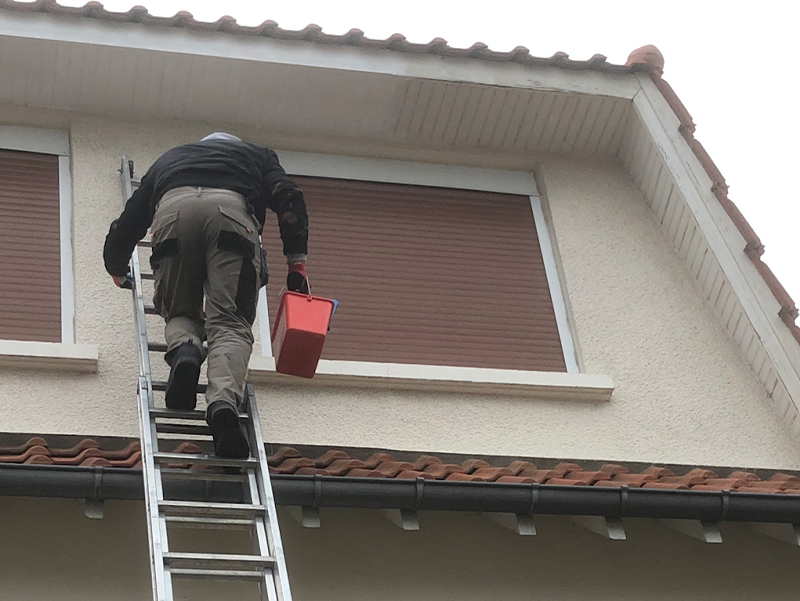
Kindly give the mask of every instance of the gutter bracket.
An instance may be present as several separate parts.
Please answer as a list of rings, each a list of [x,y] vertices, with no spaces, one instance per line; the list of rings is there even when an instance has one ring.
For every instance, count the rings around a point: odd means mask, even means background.
[[[91,519],[103,519],[104,515],[104,501],[102,497],[103,477],[103,471],[101,466],[95,466],[94,471],[94,484],[92,498],[86,498],[84,502],[84,512],[86,516]]]
[[[405,509],[385,509],[382,510],[385,517],[391,522],[406,531],[418,531],[420,528],[417,512],[415,510]]]
[[[708,521],[680,519],[658,519],[657,521],[671,529],[706,543],[717,544],[722,543],[722,537],[717,523]]]
[[[311,506],[301,506],[303,507],[292,506],[286,507],[287,513],[305,528],[321,528],[320,509],[320,503],[322,492],[322,480],[319,474],[315,474],[313,482],[314,486],[314,497]]]
[[[621,541],[628,540],[622,523],[622,519],[618,517],[590,516],[569,516],[569,519],[578,525],[611,540],[619,540]]]
[[[424,478],[418,477],[415,481],[415,500],[413,509],[384,509],[383,514],[389,521],[406,531],[418,531],[420,527],[418,515],[418,510],[422,503],[424,492]]]
[[[527,536],[532,536],[537,534],[532,515],[527,515],[507,513],[485,513],[484,515],[490,520],[501,526],[510,530],[520,535]]]

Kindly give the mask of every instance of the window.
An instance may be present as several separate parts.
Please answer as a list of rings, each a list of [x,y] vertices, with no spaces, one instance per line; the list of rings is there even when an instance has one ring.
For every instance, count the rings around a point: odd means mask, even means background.
[[[69,184],[68,143],[66,133],[18,127],[0,127],[0,339],[49,342],[74,342],[72,311],[71,244],[69,238]]]
[[[381,182],[295,176],[306,197],[311,221],[309,275],[314,293],[340,300],[332,334],[326,343],[322,359],[565,372],[577,371],[565,351],[566,321],[565,310],[558,317],[553,298],[562,303],[559,291],[553,296],[543,247],[551,254],[547,233],[539,240],[531,197],[526,195]],[[268,288],[270,323],[274,321],[278,295],[285,282],[285,266],[274,220],[265,226],[264,239],[274,276]]]

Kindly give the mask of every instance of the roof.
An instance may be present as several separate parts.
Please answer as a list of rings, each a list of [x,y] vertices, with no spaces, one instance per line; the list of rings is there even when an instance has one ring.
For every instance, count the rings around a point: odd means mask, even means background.
[[[291,446],[268,447],[270,473],[288,476],[319,476],[392,479],[402,480],[422,478],[428,480],[572,486],[621,487],[652,489],[784,494],[800,494],[800,473],[788,472],[764,473],[764,477],[751,470],[717,470],[688,466],[648,466],[592,462],[591,466],[570,461],[542,460],[538,466],[527,459],[441,456],[359,449],[347,450],[315,447],[299,449]],[[141,454],[139,442],[127,440],[107,440],[102,443],[90,438],[72,439],[61,438],[62,446],[51,445],[45,437],[33,436],[16,446],[0,446],[0,464],[45,465],[141,469]],[[194,443],[177,442],[171,452],[195,454],[204,451]],[[186,465],[170,465],[174,467],[190,468]],[[204,469],[201,465],[190,469]],[[74,443],[63,447],[64,442]]]
[[[468,48],[454,48],[443,39],[438,37],[425,44],[409,42],[403,35],[394,34],[385,39],[370,39],[358,28],[341,35],[326,34],[319,25],[311,24],[300,30],[283,29],[275,21],[267,20],[256,26],[239,25],[234,17],[224,16],[213,22],[198,21],[188,11],[180,11],[171,17],[152,16],[144,6],[135,6],[126,12],[107,11],[100,2],[90,1],[80,8],[61,5],[55,0],[36,0],[29,2],[14,0],[0,0],[0,9],[44,13],[61,16],[87,18],[116,23],[137,23],[147,26],[179,28],[198,31],[219,32],[238,36],[261,37],[283,40],[304,41],[316,44],[345,46],[495,62],[510,62],[531,66],[542,66],[573,70],[586,70],[621,74],[643,71],[648,73],[680,120],[679,130],[711,179],[713,192],[722,206],[746,241],[744,251],[751,260],[780,305],[779,316],[790,330],[796,341],[800,344],[800,328],[794,323],[799,313],[794,301],[766,263],[760,260],[765,247],[750,225],[728,195],[728,186],[723,176],[700,142],[694,137],[695,125],[689,112],[668,83],[662,78],[664,58],[655,46],[648,45],[633,51],[624,65],[609,64],[603,55],[597,54],[584,61],[571,59],[567,53],[559,52],[548,58],[532,56],[527,48],[519,46],[508,52],[492,51],[485,43],[477,42]]]

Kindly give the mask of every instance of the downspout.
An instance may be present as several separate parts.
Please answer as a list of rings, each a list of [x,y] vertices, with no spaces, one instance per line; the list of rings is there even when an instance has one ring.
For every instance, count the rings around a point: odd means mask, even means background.
[[[683,519],[709,521],[770,522],[800,524],[800,495],[630,488],[464,482],[311,476],[272,475],[271,479],[277,504],[286,506],[368,508],[507,513],[517,514],[582,515],[612,517]],[[0,496],[15,496],[123,500],[143,500],[142,471],[121,468],[93,468],[35,465],[0,464]],[[226,501],[242,500],[242,486],[226,482],[214,482],[209,488],[204,481],[180,481],[165,482],[165,493],[169,498]]]

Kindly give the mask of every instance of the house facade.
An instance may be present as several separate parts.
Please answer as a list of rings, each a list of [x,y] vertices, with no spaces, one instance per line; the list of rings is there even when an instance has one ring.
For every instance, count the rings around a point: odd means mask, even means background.
[[[341,300],[316,377],[307,382],[276,374],[268,340],[283,276],[276,223],[268,220],[263,234],[274,276],[260,303],[250,367],[275,480],[289,573],[295,599],[374,599],[791,598],[797,589],[795,522],[800,524],[800,348],[794,304],[759,257],[763,246],[727,197],[725,182],[692,134],[692,120],[661,76],[664,61],[652,46],[633,53],[627,65],[530,56],[522,49],[500,54],[479,45],[460,51],[439,40],[416,46],[397,36],[378,42],[356,31],[333,37],[313,27],[289,32],[270,22],[248,29],[227,18],[210,25],[183,13],[164,20],[139,9],[110,13],[94,2],[75,10],[50,1],[0,2],[0,440],[0,599],[148,599],[150,595],[146,526],[141,498],[135,389],[138,370],[130,295],[115,288],[103,268],[101,251],[107,228],[123,207],[118,172],[131,161],[138,176],[166,149],[223,130],[274,149],[307,194],[311,226],[308,273],[317,293]],[[204,582],[175,589],[179,599],[248,598],[252,590]],[[177,546],[217,542],[237,551],[246,541],[188,530],[177,534]],[[470,495],[511,495],[529,495],[529,511],[477,500]],[[362,484],[387,485],[384,501],[369,497]],[[151,317],[149,335],[158,339],[161,325]]]

